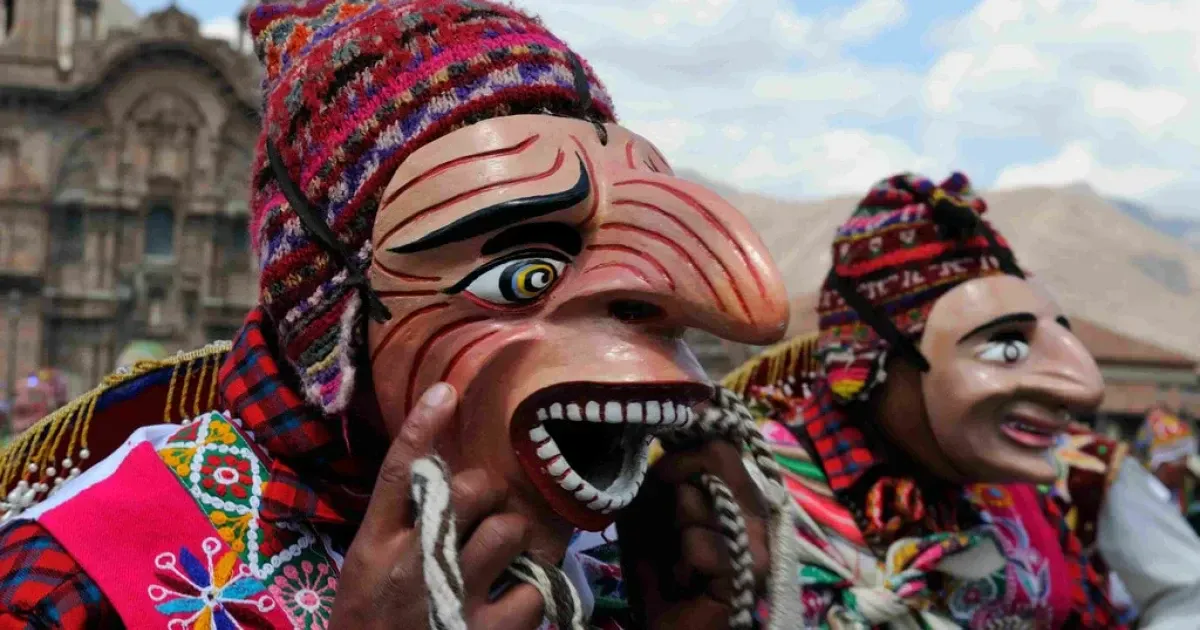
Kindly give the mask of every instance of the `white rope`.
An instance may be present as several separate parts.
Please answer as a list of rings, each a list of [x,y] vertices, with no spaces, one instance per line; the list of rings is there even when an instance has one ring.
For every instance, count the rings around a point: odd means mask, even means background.
[[[726,440],[746,450],[747,471],[766,496],[770,507],[769,529],[772,563],[768,587],[770,600],[769,629],[776,630],[799,628],[805,618],[797,572],[802,564],[818,565],[848,580],[854,578],[842,561],[822,549],[831,543],[821,527],[789,496],[781,471],[743,401],[735,394],[722,388],[715,395],[713,405],[695,422],[659,437],[668,451],[712,439]],[[449,497],[449,476],[444,463],[434,456],[413,463],[413,498],[417,505],[426,586],[430,596],[430,627],[436,630],[465,630],[462,577],[457,555],[457,540]],[[711,501],[734,568],[733,589],[729,603],[731,627],[738,630],[753,627],[753,610],[756,597],[748,533],[741,510],[725,482],[707,473],[697,480]],[[522,554],[507,570],[517,579],[536,588],[544,600],[546,617],[561,630],[587,630],[579,593],[558,567],[543,565]],[[854,586],[850,590],[856,601],[857,615],[844,610],[844,622],[865,627],[901,621],[914,612],[901,598],[883,586]],[[816,537],[816,543],[800,535],[798,527]]]
[[[416,460],[412,465],[411,491],[417,514],[416,523],[420,537],[424,579],[429,599],[429,627],[433,630],[467,630],[464,609],[464,589],[457,549],[457,536],[453,511],[450,505],[450,477],[446,465],[440,458],[434,456]],[[523,554],[506,570],[516,578],[536,588],[544,599],[545,615],[560,630],[588,630],[583,619],[583,607],[577,590],[558,567],[543,565]]]
[[[429,628],[436,630],[467,630],[463,608],[464,586],[457,555],[457,539],[454,521],[449,502],[450,490],[445,463],[436,457],[418,459],[412,466],[412,493],[417,512],[416,524],[419,529],[424,577],[429,597]]]
[[[734,570],[733,587],[733,595],[730,602],[730,627],[735,630],[753,628],[753,609],[755,602],[754,591],[753,558],[749,548],[749,538],[744,518],[734,496],[725,483],[715,476],[708,474],[700,476],[700,482],[710,498],[717,516],[718,524],[724,537]]]
[[[557,568],[544,566],[523,555],[517,558],[513,565],[508,568],[508,572],[518,579],[536,588],[542,596],[545,607],[545,616],[554,621],[557,627],[566,629],[586,628],[582,615],[584,610],[578,593],[569,579]]]
[[[797,575],[805,544],[796,532],[788,513],[788,506],[794,506],[784,484],[780,467],[769,451],[752,415],[739,396],[724,388],[717,388],[712,405],[694,422],[659,438],[668,451],[683,448],[688,445],[715,439],[725,440],[745,450],[749,457],[744,461],[752,478],[762,488],[770,507],[769,533],[772,546],[772,569],[770,583],[770,628],[798,628],[804,617]],[[729,603],[731,628],[746,628],[754,626],[752,612],[756,597],[752,568],[753,560],[749,550],[747,530],[739,508],[725,484],[711,475],[704,475],[702,482],[712,501],[730,554],[735,576]]]
[[[780,466],[771,453],[750,412],[740,397],[721,387],[714,397],[714,404],[694,423],[662,437],[664,448],[675,449],[706,440],[724,439],[746,450],[745,464],[750,475],[766,497],[770,508],[769,530],[772,564],[768,585],[769,607],[769,629],[774,630],[799,628],[805,619],[798,571],[802,564],[820,566],[847,580],[855,577],[840,558],[830,554],[831,542],[823,529],[792,498],[786,487]],[[748,548],[741,554],[747,535],[744,522],[730,516],[730,503],[737,508],[732,496],[718,491],[713,478],[705,480],[730,552],[736,576],[731,602],[731,627],[742,628],[755,599],[753,577],[745,581],[742,570],[751,567]],[[850,590],[857,604],[855,611],[842,610],[841,619],[852,626],[873,627],[910,618],[914,611],[894,592],[881,586],[852,586]],[[800,530],[808,532],[816,542],[801,535]]]

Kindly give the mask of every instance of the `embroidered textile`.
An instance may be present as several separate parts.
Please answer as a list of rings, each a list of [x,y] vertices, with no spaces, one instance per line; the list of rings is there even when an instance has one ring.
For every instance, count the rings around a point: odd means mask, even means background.
[[[270,593],[276,597],[296,628],[325,628],[337,585],[337,570],[316,531],[303,522],[265,521],[261,515],[264,466],[258,454],[238,429],[239,422],[227,414],[212,412],[198,418],[171,438],[159,454],[209,518],[220,537],[242,558],[255,578],[270,586]]]

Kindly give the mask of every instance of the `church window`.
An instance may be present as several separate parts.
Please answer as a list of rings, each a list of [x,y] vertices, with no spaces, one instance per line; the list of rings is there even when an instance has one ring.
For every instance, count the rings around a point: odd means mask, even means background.
[[[147,256],[170,257],[174,255],[174,238],[175,216],[172,208],[166,204],[161,203],[152,205],[147,214],[145,224],[145,247],[144,252]]]
[[[76,205],[63,208],[59,217],[61,223],[53,241],[57,249],[57,263],[76,263],[82,260],[84,251],[85,237],[83,210]]]

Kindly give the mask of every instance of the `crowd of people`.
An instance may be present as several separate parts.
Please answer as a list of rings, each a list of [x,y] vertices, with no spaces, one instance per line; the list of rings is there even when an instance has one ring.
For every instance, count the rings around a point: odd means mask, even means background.
[[[320,0],[257,6],[248,23],[265,73],[261,130],[251,184],[251,232],[260,267],[259,301],[235,339],[118,371],[93,392],[64,404],[59,378],[47,371],[21,381],[11,425],[57,410],[10,441],[0,458],[0,628],[377,628],[615,630],[623,628],[1192,628],[1200,617],[1200,539],[1192,528],[1198,442],[1189,423],[1166,409],[1151,410],[1135,445],[1100,435],[1079,421],[1096,411],[1105,393],[1101,373],[1050,292],[1024,268],[963,173],[938,182],[908,172],[884,178],[869,190],[834,236],[817,309],[819,331],[785,340],[789,302],[780,272],[747,220],[715,191],[678,177],[654,144],[618,124],[614,104],[591,66],[533,16],[493,0]],[[710,382],[680,337],[689,328],[770,349],[721,382]]]

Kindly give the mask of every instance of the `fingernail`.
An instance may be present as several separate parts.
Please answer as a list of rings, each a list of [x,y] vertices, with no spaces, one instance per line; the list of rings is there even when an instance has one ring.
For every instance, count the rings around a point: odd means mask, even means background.
[[[433,408],[439,407],[448,403],[452,398],[454,394],[453,388],[448,383],[437,383],[428,389],[422,397],[422,403],[426,406]]]

